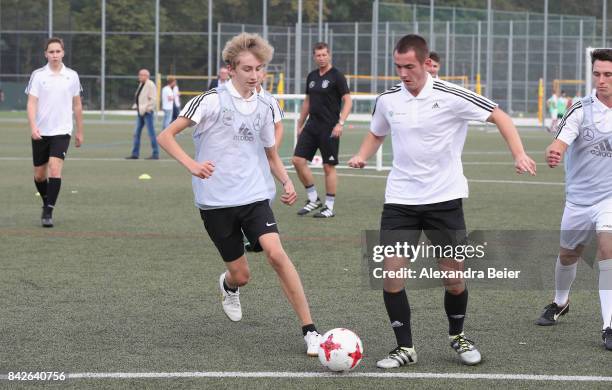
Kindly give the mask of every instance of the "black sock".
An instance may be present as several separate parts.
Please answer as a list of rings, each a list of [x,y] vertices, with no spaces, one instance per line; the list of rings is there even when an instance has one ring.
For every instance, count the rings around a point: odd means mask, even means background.
[[[228,292],[236,293],[238,290],[238,288],[230,288],[227,284],[225,280],[225,278],[223,282],[224,289]]]
[[[50,208],[54,208],[58,197],[61,185],[61,178],[54,178],[50,177],[48,181],[47,188],[47,203]]]
[[[307,332],[317,332],[316,327],[313,325],[315,324],[310,324],[302,326],[302,331],[304,336],[306,336]]]
[[[44,181],[38,182],[35,178],[34,182],[43,202],[43,206],[47,206],[47,182],[46,178]]]
[[[397,340],[398,346],[412,348],[413,346],[410,319],[411,313],[410,308],[405,290],[395,293],[391,293],[383,290],[384,303],[394,332]]]
[[[444,305],[449,323],[449,335],[453,336],[462,333],[463,331],[464,320],[466,312],[468,299],[468,291],[467,287],[460,295],[453,295],[446,291],[444,297]]]

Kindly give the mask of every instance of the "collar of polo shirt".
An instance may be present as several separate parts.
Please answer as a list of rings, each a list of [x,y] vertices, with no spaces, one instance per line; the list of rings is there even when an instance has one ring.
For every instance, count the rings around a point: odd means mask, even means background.
[[[596,107],[599,111],[604,112],[611,110],[612,110],[612,108],[607,107],[604,103],[599,100],[596,95],[596,91],[595,89],[592,93],[592,95],[594,103],[594,107]]]
[[[427,99],[431,94],[433,90],[434,80],[432,76],[427,72],[427,78],[426,82],[424,86],[417,96],[412,95],[406,88],[404,83],[400,81],[402,91],[405,95],[411,99],[422,100]]]
[[[243,98],[237,90],[233,84],[234,83],[230,79],[230,81],[223,85],[225,86],[232,97],[244,100],[245,101],[252,101],[256,99],[257,95],[256,91],[252,91],[252,95],[247,98]]]
[[[52,69],[51,69],[49,64],[47,63],[45,66],[45,71],[49,73],[54,73]],[[65,74],[66,70],[66,67],[62,62],[61,67],[59,73],[60,74]]]

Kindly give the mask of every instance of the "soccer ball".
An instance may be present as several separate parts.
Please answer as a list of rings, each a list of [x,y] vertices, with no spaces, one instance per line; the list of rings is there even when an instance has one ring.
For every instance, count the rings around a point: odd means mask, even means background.
[[[355,368],[359,363],[363,356],[363,346],[359,337],[353,331],[343,328],[336,328],[329,331],[322,336],[318,354],[319,359],[323,366],[332,371],[349,371]]]

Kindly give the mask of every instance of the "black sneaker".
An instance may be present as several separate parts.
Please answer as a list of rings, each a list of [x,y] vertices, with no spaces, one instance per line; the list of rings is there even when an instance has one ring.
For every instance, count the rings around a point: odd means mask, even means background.
[[[335,216],[335,213],[330,209],[325,206],[317,213],[312,216],[315,218],[330,218]]]
[[[137,156],[132,155],[130,156],[125,157],[125,159],[131,160],[132,159],[139,159],[139,157]]]
[[[49,228],[53,227],[52,212],[53,209],[49,207],[43,207],[41,218],[41,223],[42,227]]]
[[[612,350],[612,328],[608,327],[604,330],[602,330],[602,338],[604,345],[607,350]]]
[[[559,317],[564,315],[569,312],[569,301],[562,307],[560,307],[554,302],[550,304],[545,307],[543,312],[536,322],[537,325],[544,326],[551,326],[556,324]]]
[[[297,214],[301,216],[305,215],[311,212],[312,211],[322,207],[323,206],[319,198],[315,202],[307,201],[306,202],[303,208],[298,211]]]

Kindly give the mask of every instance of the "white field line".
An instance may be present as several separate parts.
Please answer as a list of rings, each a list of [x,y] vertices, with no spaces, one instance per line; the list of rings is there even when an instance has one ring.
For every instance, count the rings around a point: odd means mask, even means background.
[[[126,158],[92,158],[70,157],[68,161],[77,161],[108,162],[117,162],[126,161]],[[513,166],[513,162],[487,161],[463,161],[461,165],[490,165],[509,166]],[[0,161],[31,161],[31,157],[0,157]],[[174,162],[174,160],[169,158],[163,158],[154,162]],[[150,161],[143,158],[142,159],[132,160],[128,160],[131,162],[137,162]],[[340,169],[349,168],[345,166],[336,166]],[[545,166],[545,163],[535,163],[540,166]],[[289,160],[291,157],[284,157],[283,160]],[[382,170],[389,170],[391,167],[386,167]],[[367,169],[372,169],[374,168],[368,165]],[[323,168],[321,167],[311,167],[312,168]],[[292,168],[291,166],[287,166],[287,168]]]
[[[69,157],[67,161],[79,161],[106,162],[115,162],[126,161],[126,158],[93,158]],[[513,166],[513,162],[509,161],[508,162],[492,161],[464,161],[461,165],[492,165],[509,166]],[[0,157],[0,161],[30,161],[33,159],[30,157]],[[175,160],[168,158],[163,158],[155,162],[174,162]],[[149,161],[143,158],[136,160],[129,160],[130,162],[139,161]],[[547,165],[543,163],[536,164],[542,166]],[[289,160],[291,157],[285,157],[284,160]],[[342,166],[337,167],[340,168],[347,168]],[[390,169],[388,166],[386,170]],[[348,158],[348,155],[344,156]]]
[[[364,372],[342,373],[319,372],[217,372],[210,372],[123,372],[107,373],[101,372],[67,373],[66,379],[156,379],[179,378],[277,378],[282,379],[307,378],[365,378],[396,379],[400,378],[411,379],[449,379],[482,380],[531,381],[583,382],[612,382],[612,377],[606,376],[587,376],[553,375],[512,374],[490,373],[477,374],[461,373],[452,373],[386,372]],[[0,375],[0,380],[8,380],[8,375]]]
[[[500,180],[478,179],[468,179],[468,182],[477,183],[507,184],[536,185],[560,186],[564,186],[566,184],[562,182],[548,182],[542,181],[520,180]],[[352,177],[375,178],[385,179],[388,177],[385,175],[357,174],[341,173],[337,173],[338,176],[348,177]],[[324,175],[324,173],[317,171],[313,171],[313,175]]]
[[[477,183],[502,184],[538,185],[559,186],[564,186],[564,182],[550,182],[526,180],[510,180],[468,179],[468,182]],[[346,177],[373,178],[386,179],[386,174],[375,175],[369,174],[353,174],[340,172],[336,175]],[[71,158],[70,161],[97,161],[101,162],[108,161],[114,162],[123,161],[128,161],[122,158]],[[0,161],[14,161],[31,160],[31,158],[21,157],[0,157]],[[506,165],[506,163],[492,162],[469,162],[464,165],[484,165],[501,164]],[[163,159],[152,162],[154,164],[162,162],[174,162],[174,159]],[[314,170],[313,175],[323,175],[323,171]],[[129,164],[135,161],[144,161],[149,162],[149,160],[140,159],[142,160],[129,160]],[[286,166],[286,169],[293,172],[294,171],[292,166]],[[346,167],[337,167],[340,168],[353,169]],[[374,167],[369,167],[371,171]]]

